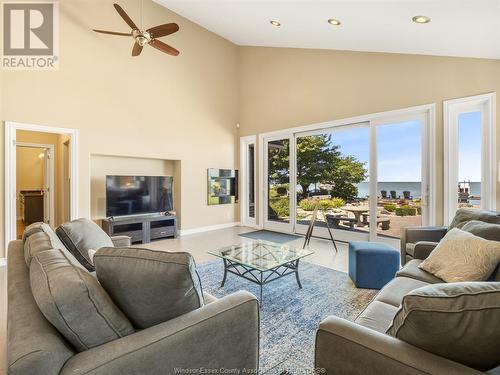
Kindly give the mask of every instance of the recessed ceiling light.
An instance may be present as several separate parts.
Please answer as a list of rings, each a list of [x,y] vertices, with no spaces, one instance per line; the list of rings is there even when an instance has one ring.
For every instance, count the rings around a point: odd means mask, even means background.
[[[332,25],[337,26],[341,25],[341,22],[339,20],[335,19],[331,18],[333,19],[328,19],[328,23]]]
[[[421,15],[417,15],[419,16],[415,16],[411,19],[416,23],[423,24],[429,23],[431,20],[429,17]]]
[[[281,25],[281,23],[275,20],[272,20],[270,21],[271,25],[272,25],[276,27],[282,26]]]

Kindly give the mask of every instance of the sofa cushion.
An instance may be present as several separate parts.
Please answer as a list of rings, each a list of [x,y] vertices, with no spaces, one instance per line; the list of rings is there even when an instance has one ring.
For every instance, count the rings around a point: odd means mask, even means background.
[[[27,267],[29,266],[34,255],[35,255],[39,252],[51,249],[65,249],[64,245],[57,236],[50,226],[44,223],[35,223],[38,224],[36,232],[32,227],[30,235],[26,235],[24,243],[24,255]]]
[[[461,229],[468,221],[475,220],[490,223],[500,224],[500,212],[468,208],[461,208],[457,210],[455,215],[450,225],[449,226],[449,230],[456,228]]]
[[[390,325],[394,317],[398,310],[395,306],[378,301],[372,301],[365,309],[356,319],[355,322],[361,325],[369,328],[379,332],[385,333]]]
[[[492,274],[500,262],[500,242],[486,240],[459,229],[453,228],[448,232],[428,258],[419,265],[420,268],[442,279],[447,282],[478,281],[487,280]]]
[[[178,252],[155,251],[139,248],[100,248],[93,257],[98,280],[117,304],[137,328],[146,328],[179,316],[203,306],[204,302],[200,281],[193,258],[189,253]]]
[[[419,268],[419,265],[424,261],[417,259],[413,259],[407,263],[396,273],[396,277],[403,277],[410,278],[422,281],[430,284],[441,283],[443,282],[443,280]]]
[[[66,361],[72,357],[75,353],[69,344],[47,320],[43,315],[34,300],[30,285],[29,270],[25,262],[23,251],[23,243],[20,239],[9,243],[7,263],[8,291],[8,309],[7,316],[8,326],[7,351],[7,374],[12,375],[45,375],[58,374]]]
[[[56,229],[56,233],[70,251],[82,265],[90,271],[96,270],[90,261],[88,253],[88,249],[95,249],[96,250],[102,247],[114,247],[113,243],[110,237],[95,223],[89,219],[81,218],[62,224]]]
[[[476,220],[472,220],[464,224],[461,230],[471,233],[476,236],[489,240],[494,241],[500,241],[500,224],[488,223]]]
[[[387,333],[422,349],[477,369],[484,371],[500,365],[499,345],[500,341],[500,283],[480,282],[456,283],[430,285],[414,290],[404,297],[402,306],[398,311],[391,326]]]
[[[375,300],[389,304],[395,307],[399,307],[401,304],[404,296],[411,291],[427,285],[430,284],[429,283],[411,278],[403,277],[397,277],[390,281],[380,292],[375,298]]]
[[[124,315],[116,306],[106,292],[99,284],[96,278],[83,268],[72,264],[62,251],[56,250],[47,250],[34,255],[30,268],[30,279],[31,287],[36,303],[43,314],[72,345],[78,351],[83,351],[88,349],[125,336],[134,332],[132,325]]]

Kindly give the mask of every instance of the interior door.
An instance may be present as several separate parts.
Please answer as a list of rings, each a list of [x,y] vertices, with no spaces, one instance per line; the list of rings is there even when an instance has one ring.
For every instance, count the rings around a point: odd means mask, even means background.
[[[53,224],[50,219],[51,215],[51,194],[50,190],[51,184],[51,156],[50,149],[44,149],[43,156],[44,154],[44,159],[43,182],[44,182],[43,189],[43,204],[44,222],[49,224]]]
[[[274,230],[284,232],[293,232],[294,226],[293,214],[295,205],[293,197],[295,193],[294,184],[294,174],[292,169],[294,164],[292,160],[294,153],[294,144],[292,134],[287,135],[271,137],[264,139],[263,145],[264,155],[264,205],[264,214],[263,227],[270,230]]]

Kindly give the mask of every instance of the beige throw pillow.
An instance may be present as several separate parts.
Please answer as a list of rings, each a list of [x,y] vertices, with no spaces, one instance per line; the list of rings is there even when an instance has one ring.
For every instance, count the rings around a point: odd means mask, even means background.
[[[445,236],[431,253],[428,258],[419,265],[420,268],[438,277],[447,282],[482,281],[487,280],[500,262],[500,242],[486,240],[459,229],[453,227]]]

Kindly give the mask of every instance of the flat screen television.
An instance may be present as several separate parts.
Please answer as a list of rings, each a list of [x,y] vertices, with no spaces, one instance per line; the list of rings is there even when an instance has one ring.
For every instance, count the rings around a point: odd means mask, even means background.
[[[173,210],[173,177],[169,176],[106,176],[106,217],[166,212]]]

